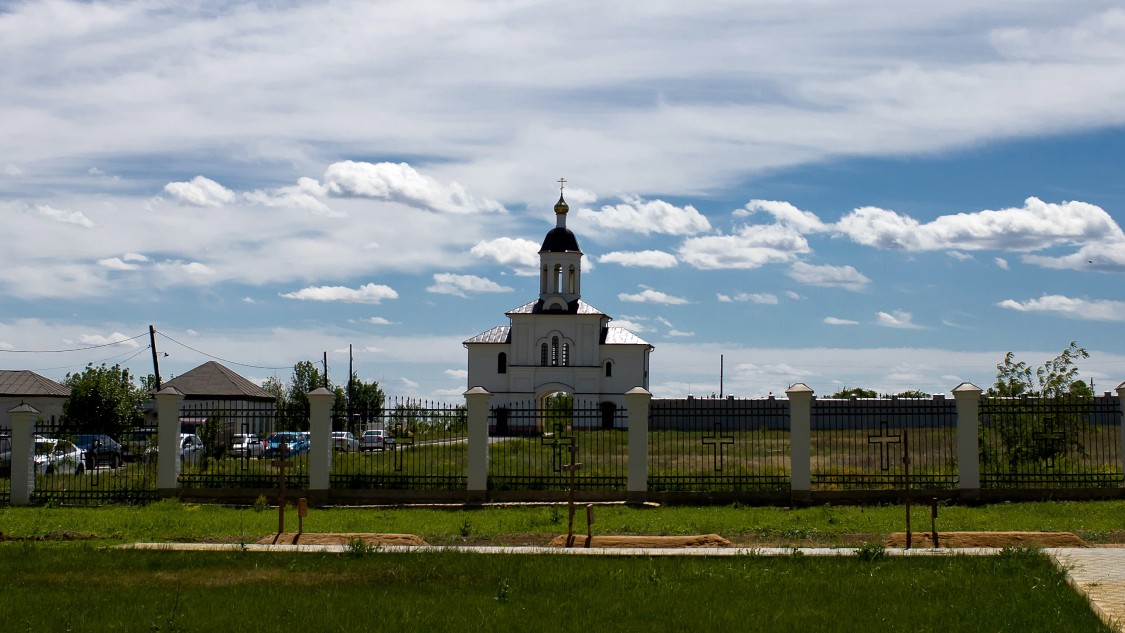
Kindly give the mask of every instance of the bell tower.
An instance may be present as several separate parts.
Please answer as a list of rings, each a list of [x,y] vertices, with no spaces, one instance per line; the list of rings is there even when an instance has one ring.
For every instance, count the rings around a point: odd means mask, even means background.
[[[565,179],[560,179],[560,197],[554,208],[556,216],[556,227],[548,232],[539,251],[540,261],[540,299],[543,303],[542,309],[547,311],[558,310],[567,311],[571,304],[578,301],[581,295],[581,260],[583,256],[574,233],[566,227],[566,219],[569,209],[562,192]]]

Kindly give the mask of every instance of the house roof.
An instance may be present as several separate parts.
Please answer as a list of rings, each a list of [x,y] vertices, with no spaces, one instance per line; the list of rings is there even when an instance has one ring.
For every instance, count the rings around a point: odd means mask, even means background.
[[[41,396],[68,397],[70,392],[68,388],[54,381],[28,370],[0,370],[0,396]]]
[[[601,344],[610,345],[644,345],[652,347],[650,343],[642,339],[630,331],[622,327],[613,326],[604,328],[603,327]]]
[[[511,342],[511,337],[510,326],[496,326],[487,331],[472,337],[464,341],[463,344],[498,343],[505,344]]]
[[[561,314],[576,315],[605,315],[601,311],[580,299],[569,302],[567,311],[545,310],[543,308],[544,301],[540,300],[533,301],[508,311],[506,315],[525,314]]]
[[[275,397],[254,383],[215,361],[209,361],[165,383],[161,387],[173,387],[189,398],[211,397],[218,398],[235,398],[251,400],[263,400],[274,401]]]

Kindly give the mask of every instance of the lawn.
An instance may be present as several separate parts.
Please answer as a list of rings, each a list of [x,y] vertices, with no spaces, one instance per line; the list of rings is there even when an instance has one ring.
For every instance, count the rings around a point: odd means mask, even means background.
[[[9,542],[0,545],[0,609],[6,631],[382,630],[389,631],[810,631],[1109,632],[1043,554],[1015,549],[997,557],[788,557],[679,558],[534,556],[462,554],[389,554],[357,547],[345,554],[199,553],[115,550],[84,543]]]

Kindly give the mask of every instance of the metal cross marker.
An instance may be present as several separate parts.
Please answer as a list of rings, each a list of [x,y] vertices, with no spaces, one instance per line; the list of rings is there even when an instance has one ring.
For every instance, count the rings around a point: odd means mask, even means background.
[[[272,463],[278,470],[278,504],[279,512],[278,535],[284,533],[285,529],[285,507],[286,503],[285,494],[285,490],[286,478],[285,469],[293,465],[292,461],[285,458],[284,455],[288,450],[288,445],[283,443],[280,447],[281,456]]]
[[[562,193],[566,182],[565,178],[560,178],[558,182],[560,183],[560,196]]]
[[[717,422],[714,425],[714,435],[704,435],[701,440],[703,445],[711,447],[713,455],[714,472],[722,472],[723,450],[724,445],[733,445],[735,441],[734,435],[720,435],[721,431],[721,423]]]
[[[565,434],[566,426],[562,422],[554,424],[552,432],[548,435],[544,435],[541,439],[541,445],[548,445],[552,447],[552,470],[555,472],[561,472],[567,469],[563,464],[563,450],[574,450],[575,442],[575,437]]]
[[[895,444],[899,444],[902,440],[901,435],[888,435],[888,422],[883,420],[880,424],[880,434],[868,436],[869,444],[881,444],[881,453],[880,466],[881,470],[886,471],[889,469],[889,455],[890,445]]]
[[[583,464],[576,462],[578,447],[571,437],[571,443],[568,447],[570,454],[570,463],[562,468],[569,473],[568,496],[568,534],[566,542],[566,547],[573,547],[574,541],[574,534],[573,530],[575,510],[574,503],[575,475],[576,471],[581,469]]]
[[[1033,433],[1032,437],[1040,450],[1040,453],[1046,455],[1044,459],[1046,469],[1055,467],[1054,457],[1060,446],[1064,443],[1066,436],[1065,432],[1057,430],[1056,420],[1053,416],[1044,418],[1043,431]],[[1047,449],[1051,449],[1049,453]]]

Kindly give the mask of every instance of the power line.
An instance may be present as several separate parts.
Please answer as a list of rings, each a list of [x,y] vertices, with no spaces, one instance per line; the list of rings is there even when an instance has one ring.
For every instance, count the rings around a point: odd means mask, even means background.
[[[147,333],[132,337],[107,343],[87,347],[53,350],[16,350],[0,348],[0,352],[11,353],[60,353],[82,351],[97,349],[132,341],[147,335]]]
[[[209,359],[214,359],[228,364],[239,365],[239,367],[248,367],[254,369],[291,369],[287,367],[266,367],[266,365],[255,365],[228,360],[214,354],[209,354],[202,350],[198,350],[191,346],[185,343],[181,343],[174,338],[158,330],[156,332],[173,343],[199,354],[203,354]]]

